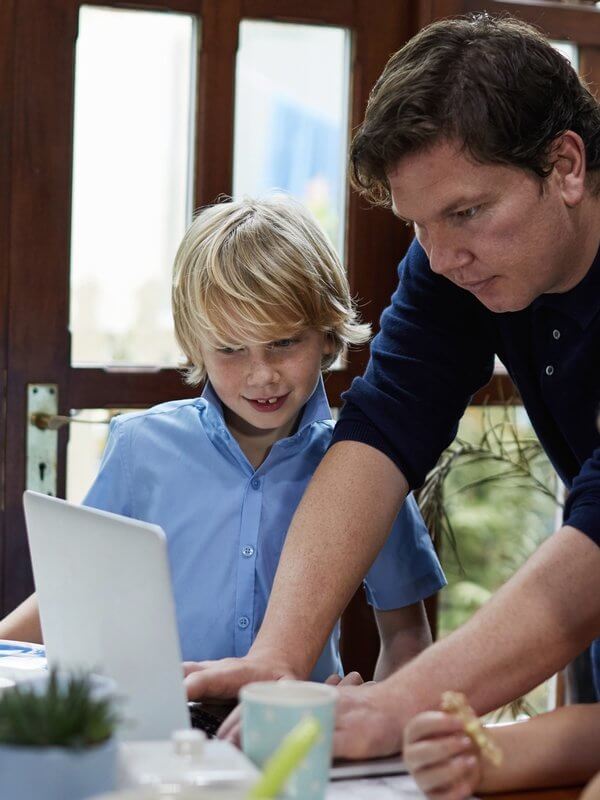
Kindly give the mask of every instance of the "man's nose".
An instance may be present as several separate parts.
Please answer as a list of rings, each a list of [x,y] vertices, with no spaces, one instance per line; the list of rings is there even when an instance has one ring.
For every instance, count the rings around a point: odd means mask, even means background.
[[[462,243],[451,236],[441,236],[429,237],[426,245],[423,245],[428,257],[432,271],[440,275],[447,277],[457,270],[461,269],[469,264],[472,260],[472,256],[469,250],[462,245]]]

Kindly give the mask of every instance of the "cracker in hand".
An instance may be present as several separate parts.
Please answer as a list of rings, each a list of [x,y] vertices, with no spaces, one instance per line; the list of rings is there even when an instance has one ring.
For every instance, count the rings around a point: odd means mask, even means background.
[[[459,718],[463,725],[465,732],[479,749],[482,755],[495,766],[499,766],[503,759],[502,751],[486,734],[480,721],[466,701],[466,697],[461,692],[447,691],[442,694],[441,705],[442,711],[452,714]]]

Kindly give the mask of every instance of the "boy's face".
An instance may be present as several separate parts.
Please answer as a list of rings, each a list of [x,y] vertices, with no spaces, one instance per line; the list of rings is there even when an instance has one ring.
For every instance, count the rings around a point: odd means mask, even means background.
[[[240,433],[246,436],[268,436],[270,444],[290,434],[301,410],[314,391],[321,372],[322,356],[332,352],[332,343],[321,333],[308,329],[297,335],[265,344],[241,343],[235,348],[214,349],[206,345],[200,346],[208,378],[224,407],[225,418],[232,433]]]
[[[518,311],[526,307],[540,294],[566,291],[571,287],[573,278],[574,239],[570,195],[565,195],[565,185],[558,170],[554,169],[546,181],[542,193],[539,179],[522,169],[504,165],[476,163],[451,142],[442,141],[423,151],[404,157],[388,175],[394,213],[414,227],[415,234],[428,256],[432,270],[475,295],[482,304],[494,312]]]

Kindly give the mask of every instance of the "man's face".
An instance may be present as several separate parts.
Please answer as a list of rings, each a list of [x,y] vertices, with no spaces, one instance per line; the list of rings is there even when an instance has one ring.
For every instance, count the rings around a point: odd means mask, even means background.
[[[417,238],[427,254],[433,271],[474,294],[483,305],[495,312],[517,311],[526,307],[540,294],[566,291],[570,286],[570,268],[569,253],[574,237],[572,220],[561,193],[559,178],[555,171],[549,176],[542,193],[539,179],[522,169],[501,165],[477,164],[453,142],[443,141],[426,150],[404,157],[388,175],[395,215],[413,226]]]

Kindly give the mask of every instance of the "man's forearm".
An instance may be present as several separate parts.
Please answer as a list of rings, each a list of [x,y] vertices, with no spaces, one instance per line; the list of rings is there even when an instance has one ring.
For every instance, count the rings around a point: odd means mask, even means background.
[[[436,643],[399,671],[375,688],[382,702],[392,703],[398,708],[398,722],[402,726],[418,711],[438,707],[441,693],[448,689],[463,691],[479,715],[498,707],[524,693],[564,666],[600,633],[600,594],[597,590],[597,577],[600,572],[600,548],[582,533],[571,528],[563,528],[543,545],[514,576],[471,620],[446,638]]]
[[[294,516],[283,551],[265,618],[251,653],[260,654],[269,652],[283,654],[297,675],[307,676],[319,655],[331,629],[381,548],[408,490],[407,483],[395,465],[382,453],[362,443],[344,441],[333,446],[319,466]]]

